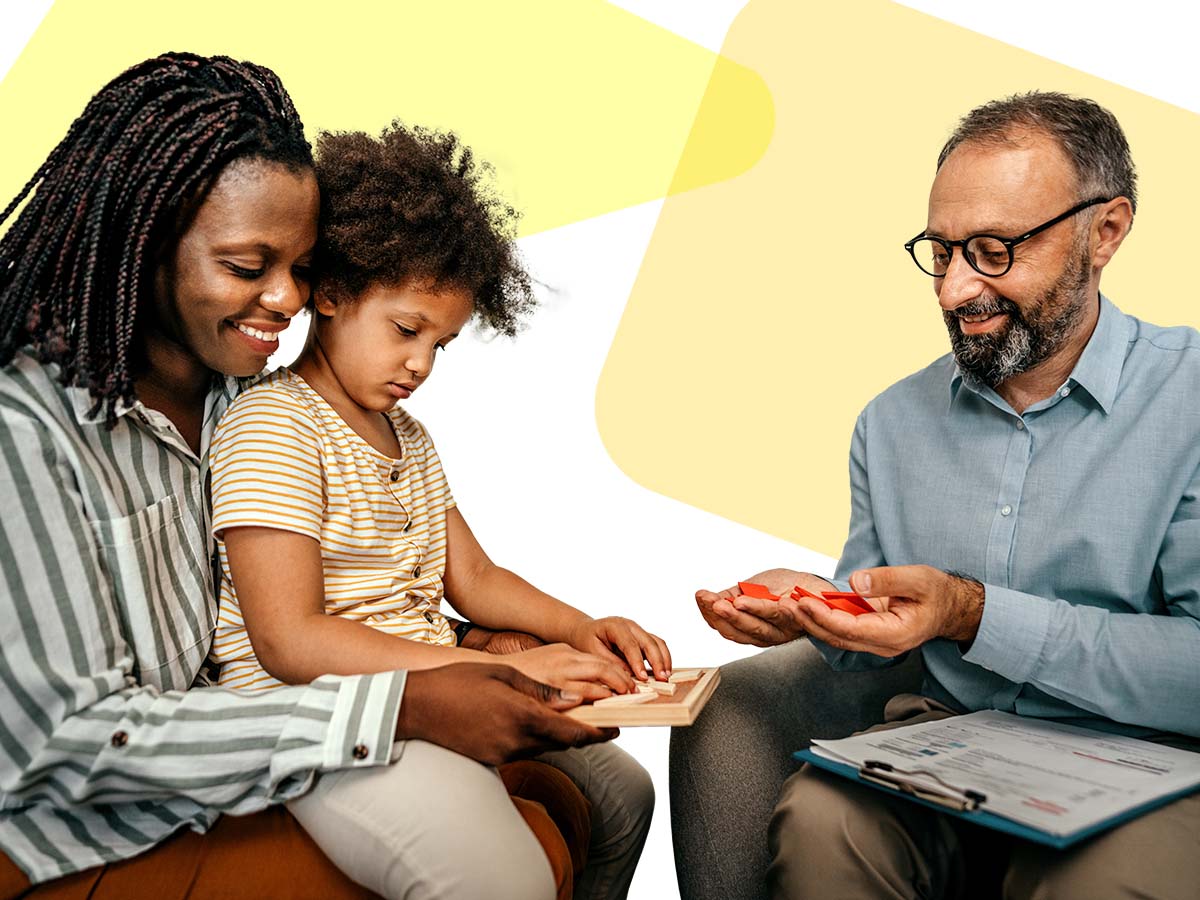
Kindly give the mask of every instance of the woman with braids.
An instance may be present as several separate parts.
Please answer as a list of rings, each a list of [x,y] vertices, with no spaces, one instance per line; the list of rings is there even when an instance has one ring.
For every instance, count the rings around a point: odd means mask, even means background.
[[[0,218],[10,226],[0,241],[0,566],[0,896],[345,897],[366,895],[323,856],[279,804],[302,796],[324,772],[393,765],[393,740],[417,738],[462,754],[472,804],[489,804],[498,833],[474,834],[470,807],[461,808],[455,835],[473,841],[469,855],[440,854],[448,837],[405,808],[416,854],[397,861],[411,883],[410,897],[476,896],[483,878],[490,896],[547,897],[564,884],[562,839],[535,806],[522,807],[558,867],[556,875],[490,768],[476,765],[611,738],[560,713],[581,698],[533,681],[508,666],[469,664],[356,676],[328,675],[259,695],[208,686],[202,670],[216,620],[205,482],[211,429],[247,377],[260,372],[281,331],[309,299],[308,273],[317,232],[318,190],[302,125],[278,78],[266,68],[225,58],[170,53],[135,66],[102,88]],[[462,774],[429,771],[424,777],[450,791]]]
[[[376,139],[362,132],[320,136],[316,167],[323,199],[313,326],[306,346],[293,366],[277,370],[240,395],[219,424],[211,452],[213,523],[221,565],[220,613],[211,657],[221,666],[220,684],[257,694],[333,672],[345,674],[422,669],[482,657],[464,626],[455,630],[439,609],[443,596],[473,622],[534,635],[549,643],[502,657],[531,678],[596,699],[633,691],[636,680],[669,677],[671,661],[665,642],[626,618],[591,618],[490,561],[453,499],[431,438],[422,425],[399,405],[430,377],[435,360],[474,318],[491,331],[512,335],[533,298],[513,240],[516,213],[492,193],[470,151],[454,136],[395,124]],[[420,804],[431,816],[455,814],[438,791],[422,783],[423,772],[445,766],[443,748],[409,742],[406,768],[338,772],[292,804],[290,809],[343,871],[383,892],[391,862],[411,840],[394,811]],[[650,825],[654,793],[648,774],[629,756],[611,744],[550,753],[540,758],[568,773],[592,802],[592,841],[575,896],[625,897]],[[364,847],[363,833],[393,836]]]

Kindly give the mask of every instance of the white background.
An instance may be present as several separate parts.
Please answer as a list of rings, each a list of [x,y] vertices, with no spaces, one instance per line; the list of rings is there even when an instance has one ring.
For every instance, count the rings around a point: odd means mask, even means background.
[[[441,359],[435,376],[408,405],[433,433],[461,508],[492,558],[593,615],[628,615],[669,640],[677,665],[713,665],[744,656],[747,650],[723,641],[703,625],[691,597],[697,586],[722,588],[763,568],[778,565],[829,573],[833,560],[655,494],[632,483],[609,460],[597,434],[593,410],[596,382],[662,203],[656,201],[521,240],[521,249],[542,290],[544,305],[520,339],[487,342],[465,335]],[[1200,112],[1200,65],[1195,60],[1196,14],[1188,3],[1148,2],[924,2],[905,4],[1187,108]],[[677,897],[670,838],[667,780],[667,729],[627,729],[618,741],[652,773],[659,795],[655,821],[631,894],[643,900]],[[716,51],[743,0],[623,0],[618,5]],[[49,6],[45,0],[5,1],[0,12],[0,73],[2,77]],[[696,434],[697,442],[718,436]],[[947,110],[948,121],[962,111]]]

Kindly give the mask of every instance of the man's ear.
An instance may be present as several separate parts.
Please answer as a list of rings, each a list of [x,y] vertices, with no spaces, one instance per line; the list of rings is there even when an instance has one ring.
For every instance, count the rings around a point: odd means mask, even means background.
[[[334,315],[337,307],[337,303],[330,294],[319,288],[313,290],[312,297],[312,302],[315,310],[318,314],[330,317]]]
[[[1133,218],[1132,204],[1126,197],[1119,197],[1102,207],[1099,215],[1093,220],[1092,229],[1093,248],[1092,257],[1092,265],[1094,269],[1102,269],[1107,265],[1131,229]]]

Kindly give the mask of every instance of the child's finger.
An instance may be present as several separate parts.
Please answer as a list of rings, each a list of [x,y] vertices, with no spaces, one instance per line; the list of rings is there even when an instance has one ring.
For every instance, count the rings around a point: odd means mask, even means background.
[[[642,655],[649,664],[655,678],[666,678],[666,670],[669,665],[669,657],[664,652],[664,648],[656,638],[636,625],[632,625],[631,629],[641,648]]]
[[[624,657],[635,678],[642,681],[649,680],[645,668],[643,649],[630,629],[621,629],[612,634],[610,639]]]
[[[596,637],[593,642],[593,649],[587,651],[595,655],[599,656],[617,666],[622,670],[633,674],[624,658],[615,653],[601,638]]]
[[[606,685],[617,693],[628,693],[634,689],[634,682],[622,663],[608,661],[595,655],[579,652],[575,664],[571,667],[570,676],[576,679],[589,680],[595,683]]]
[[[567,680],[564,684],[563,689],[569,691],[573,691],[581,695],[584,701],[593,701],[613,696],[615,692],[605,684],[594,681]]]
[[[664,669],[667,676],[671,674],[673,667],[673,661],[668,647],[665,641],[656,635],[650,634],[650,638],[655,641],[659,648],[664,662]]]

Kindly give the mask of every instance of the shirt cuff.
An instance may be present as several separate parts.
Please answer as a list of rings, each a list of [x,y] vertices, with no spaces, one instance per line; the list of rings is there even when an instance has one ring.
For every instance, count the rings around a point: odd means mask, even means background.
[[[1051,605],[1044,598],[985,583],[984,608],[979,628],[968,652],[962,657],[964,661],[977,665],[1017,683],[1029,682],[1041,658],[1050,628]]]
[[[277,800],[290,799],[307,791],[317,771],[385,765],[389,763],[407,672],[399,670],[368,675],[346,676],[322,676],[309,685],[282,733],[271,763],[273,795]]]

